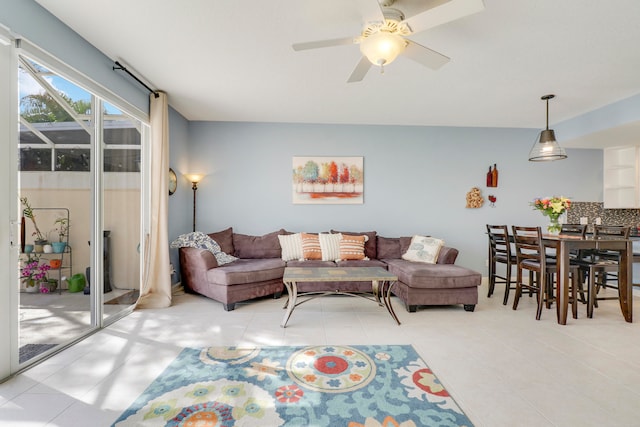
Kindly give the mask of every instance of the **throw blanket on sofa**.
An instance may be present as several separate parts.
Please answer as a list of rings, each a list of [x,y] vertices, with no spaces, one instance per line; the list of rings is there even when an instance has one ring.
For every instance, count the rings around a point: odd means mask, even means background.
[[[230,263],[239,259],[222,251],[220,245],[206,234],[202,232],[192,232],[178,236],[170,245],[171,248],[175,248],[188,247],[192,248],[205,249],[209,251],[214,255],[219,266]]]

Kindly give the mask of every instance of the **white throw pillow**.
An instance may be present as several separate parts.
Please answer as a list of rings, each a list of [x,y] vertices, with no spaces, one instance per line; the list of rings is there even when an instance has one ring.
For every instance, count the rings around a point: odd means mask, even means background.
[[[299,260],[303,258],[302,242],[301,233],[294,233],[296,234],[282,235],[278,235],[278,237],[282,251],[282,255],[281,256],[283,261]]]
[[[434,264],[437,262],[438,256],[441,249],[445,242],[443,240],[430,237],[415,235],[412,239],[409,247],[406,252],[402,256],[403,259],[410,261]]]
[[[322,261],[338,261],[340,258],[340,241],[342,238],[342,234],[338,233],[336,234],[322,233],[318,235],[322,254]]]

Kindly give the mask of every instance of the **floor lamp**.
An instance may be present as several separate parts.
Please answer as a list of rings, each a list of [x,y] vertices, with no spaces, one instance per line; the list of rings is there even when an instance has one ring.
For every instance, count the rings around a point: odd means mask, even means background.
[[[197,231],[196,230],[196,194],[198,186],[198,183],[202,180],[203,176],[204,175],[196,174],[190,174],[185,176],[190,180],[192,184],[193,196],[193,232]]]

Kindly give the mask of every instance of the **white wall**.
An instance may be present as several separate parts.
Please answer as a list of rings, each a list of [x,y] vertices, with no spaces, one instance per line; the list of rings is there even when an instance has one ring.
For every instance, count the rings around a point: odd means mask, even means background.
[[[387,237],[424,233],[443,238],[447,244],[461,250],[457,263],[477,270],[486,275],[487,242],[484,224],[497,223],[528,225],[546,225],[544,217],[528,205],[534,197],[557,194],[567,196],[577,201],[602,201],[602,152],[598,150],[569,150],[569,159],[560,162],[538,163],[528,162],[527,157],[537,131],[529,129],[504,129],[241,123],[213,122],[191,122],[189,126],[189,155],[192,169],[207,173],[198,190],[198,229],[209,233],[233,225],[234,231],[250,234],[263,234],[282,228],[293,231],[327,231],[333,229],[360,231],[374,230]],[[364,205],[293,205],[291,194],[291,156],[363,156],[365,179]],[[465,194],[474,186],[481,188],[483,195],[495,194],[498,200],[494,209],[486,205],[479,209],[465,209]],[[498,189],[486,189],[485,174],[495,162],[500,172]]]
[[[110,230],[111,284],[113,288],[132,289],[139,287],[140,267],[139,254],[136,249],[139,243],[140,229],[140,193],[138,176],[138,185],[132,188],[111,188],[107,185],[104,192],[104,230]],[[85,274],[85,270],[90,264],[90,248],[88,243],[91,239],[91,190],[87,187],[74,189],[54,186],[58,182],[56,175],[66,173],[54,173],[24,172],[20,175],[30,175],[49,176],[50,187],[22,187],[20,191],[21,197],[27,197],[33,207],[64,207],[69,209],[70,219],[69,242],[73,252],[73,271],[63,270],[63,275],[68,276],[77,273]],[[65,213],[60,210],[54,211],[37,211],[37,224],[42,233],[46,235],[50,241],[58,241],[54,221]],[[32,243],[32,224],[27,220],[26,229],[26,243]],[[69,172],[65,175],[76,175],[76,181],[82,182],[90,174],[79,172]],[[117,177],[109,176],[106,181],[116,181]]]

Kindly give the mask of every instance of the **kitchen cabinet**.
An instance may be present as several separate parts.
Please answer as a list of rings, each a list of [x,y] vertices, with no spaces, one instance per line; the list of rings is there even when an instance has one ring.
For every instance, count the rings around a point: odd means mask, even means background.
[[[640,146],[624,146],[604,149],[604,173],[603,180],[604,186],[603,193],[604,209],[617,209],[640,208],[639,164]]]

